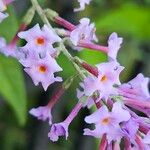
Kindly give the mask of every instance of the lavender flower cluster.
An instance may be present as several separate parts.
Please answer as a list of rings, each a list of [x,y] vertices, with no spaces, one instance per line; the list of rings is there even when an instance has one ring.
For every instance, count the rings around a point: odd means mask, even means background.
[[[63,70],[56,61],[56,58],[63,52],[69,60],[70,60],[77,71],[77,75],[81,78],[81,82],[77,91],[77,97],[79,100],[71,112],[66,118],[65,120],[59,123],[53,123],[52,115],[51,113],[53,108],[65,91],[72,83],[74,76],[63,82],[61,87],[58,88],[47,105],[31,109],[29,113],[34,116],[39,120],[48,121],[50,126],[50,130],[47,136],[53,141],[57,141],[61,135],[67,139],[69,134],[68,129],[70,124],[77,115],[81,109],[89,108],[96,106],[97,110],[83,120],[88,124],[94,124],[95,128],[93,129],[85,128],[82,135],[92,136],[101,140],[99,146],[99,150],[116,150],[120,149],[120,143],[123,142],[125,150],[131,150],[135,149],[144,150],[150,150],[150,94],[148,88],[149,78],[144,77],[140,72],[134,79],[126,83],[120,83],[120,74],[124,69],[117,60],[117,55],[124,38],[118,37],[117,33],[112,33],[108,39],[107,46],[102,46],[94,43],[99,41],[98,40],[95,33],[95,27],[94,23],[90,23],[90,19],[84,17],[80,20],[78,25],[74,25],[60,17],[57,13],[51,10],[44,11],[37,2],[36,0],[32,0],[33,7],[33,11],[37,10],[43,19],[44,25],[41,29],[38,23],[30,29],[24,31],[28,24],[24,22],[20,27],[19,31],[10,44],[6,44],[4,37],[0,37],[0,52],[7,56],[15,57],[24,67],[25,72],[31,77],[36,86],[41,83],[45,91],[53,82],[61,82],[64,80],[60,77],[55,77],[54,73],[58,72]],[[85,48],[100,51],[106,53],[108,57],[108,61],[92,66],[79,58],[72,56],[66,48],[66,45],[77,51],[83,50]],[[6,14],[2,13],[10,2],[5,4],[2,0],[0,2],[0,21],[6,17]],[[52,28],[48,20],[48,18],[67,29],[58,29]],[[74,10],[77,11],[84,9],[85,4],[89,4],[90,0],[78,0],[81,8]],[[18,47],[17,42],[19,38],[24,39],[27,43],[22,47]],[[144,118],[139,112],[145,113]],[[53,47],[55,43],[57,46]]]

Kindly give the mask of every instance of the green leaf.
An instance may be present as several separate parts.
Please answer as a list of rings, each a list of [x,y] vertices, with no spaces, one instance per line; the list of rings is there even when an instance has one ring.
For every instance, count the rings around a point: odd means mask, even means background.
[[[26,95],[24,83],[23,75],[21,67],[17,61],[15,59],[11,58],[6,58],[5,56],[1,55],[0,56],[0,92],[4,98],[8,103],[13,108],[16,115],[18,119],[20,125],[22,125],[25,123],[26,119],[26,111],[27,113],[26,106]],[[15,34],[18,28],[17,18],[16,17],[14,12],[12,8],[10,8],[9,7],[8,12],[10,16],[5,20],[4,20],[2,24],[0,24],[0,36],[6,37],[7,41],[10,41]]]
[[[123,4],[120,8],[116,9],[112,9],[112,10],[107,12],[103,17],[98,17],[100,18],[96,21],[96,25],[99,33],[108,32],[116,32],[125,34],[128,36],[132,36],[137,39],[142,40],[140,39],[145,39],[150,38],[150,28],[147,28],[145,29],[149,23],[149,19],[150,9],[145,7],[140,6],[132,3],[126,3],[128,4]]]
[[[107,60],[106,59],[107,57],[105,56],[107,55],[102,52],[91,50],[87,49],[83,49],[80,53],[79,51],[79,56],[84,60],[88,62],[89,64],[94,65]]]
[[[63,71],[59,73],[59,75],[64,77],[65,78],[72,76],[74,74],[75,74],[76,71],[75,70],[72,64],[66,57],[66,55],[65,57],[62,53],[58,58],[57,61],[59,65],[63,68]]]

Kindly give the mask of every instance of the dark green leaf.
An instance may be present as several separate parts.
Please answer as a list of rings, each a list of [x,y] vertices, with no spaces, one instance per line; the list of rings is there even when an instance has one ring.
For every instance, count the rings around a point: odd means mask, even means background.
[[[24,83],[22,70],[21,67],[17,61],[11,58],[7,58],[2,55],[0,55],[0,92],[4,98],[4,100],[6,100],[14,110],[20,124],[22,125],[25,123],[26,117],[26,96]],[[2,24],[0,24],[0,36],[6,37],[7,41],[10,41],[15,34],[18,28],[17,18],[16,17],[14,12],[12,8],[9,8],[8,12],[10,16],[5,20],[4,20]]]

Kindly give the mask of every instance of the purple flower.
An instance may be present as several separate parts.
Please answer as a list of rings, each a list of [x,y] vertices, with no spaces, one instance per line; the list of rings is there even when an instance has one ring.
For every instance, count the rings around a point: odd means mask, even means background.
[[[83,18],[80,20],[80,24],[70,33],[70,39],[72,43],[76,46],[81,42],[79,41],[83,41],[90,42],[94,40],[94,41],[98,41],[97,40],[95,33],[95,25],[94,23],[90,24],[90,20],[87,18]]]
[[[52,119],[51,110],[51,106],[50,108],[47,104],[47,106],[41,106],[37,108],[32,108],[29,112],[30,114],[38,118],[38,120],[43,120],[44,121],[48,120],[50,125],[52,124]]]
[[[84,90],[84,94],[88,96],[91,96],[95,91],[99,91],[100,92],[100,96],[101,98],[105,98],[107,99],[109,95],[114,94],[116,94],[117,91],[116,90],[113,86],[115,84],[120,84],[119,77],[120,74],[124,67],[120,66],[119,63],[118,63],[114,61],[110,61],[112,62],[103,63],[96,65],[98,69],[98,77],[93,76],[89,76],[85,78],[83,84],[82,82],[81,86]]]
[[[82,103],[77,103],[76,105],[68,116],[64,121],[60,123],[56,123],[51,126],[51,129],[49,133],[48,134],[48,138],[49,136],[50,140],[55,141],[57,141],[60,135],[61,136],[65,136],[67,140],[68,134],[68,128],[73,119],[75,118],[82,107]]]
[[[65,136],[67,141],[68,133],[68,123],[64,122],[60,122],[62,123],[53,124],[49,133],[48,132],[48,136],[50,139],[51,140],[54,142],[58,140],[59,136]]]
[[[0,40],[0,52],[4,54],[4,55],[8,57],[8,56],[15,57],[16,59],[17,55],[18,53],[19,55],[19,48],[10,44],[11,45],[7,45],[6,40],[5,39],[1,37]]]
[[[32,28],[27,31],[23,31],[18,33],[18,36],[21,38],[26,40],[27,41],[27,45],[26,43],[25,48],[35,52],[42,55],[42,57],[43,55],[44,57],[47,52],[47,51],[51,54],[53,54],[56,50],[53,48],[52,44],[56,42],[60,42],[61,40],[61,38],[54,33],[47,25],[46,26],[45,24],[41,30],[39,24],[36,25]]]
[[[57,72],[62,71],[62,68],[57,64],[56,60],[49,55],[49,53],[47,53],[45,57],[45,58],[42,59],[38,58],[35,59],[34,57],[30,57],[25,60],[20,60],[21,64],[27,68],[23,69],[27,72],[32,79],[34,83],[36,86],[41,82],[43,87],[45,91],[47,90],[48,86],[56,81],[60,82],[61,80],[62,82],[62,78],[60,77],[54,77],[54,73]]]
[[[104,134],[106,133],[107,134],[107,138],[110,143],[112,140],[116,140],[120,139],[123,135],[123,133],[120,127],[120,123],[124,122],[129,120],[131,116],[130,115],[128,111],[122,108],[122,104],[119,102],[118,102],[114,103],[111,113],[108,109],[106,106],[103,106],[95,112],[89,116],[88,115],[85,119],[86,122],[90,124],[94,123],[95,125],[95,129],[93,130],[88,129],[84,129],[84,135],[88,135],[97,137],[98,138],[99,138]]]
[[[128,93],[132,95],[140,96],[146,98],[146,99],[150,97],[149,91],[148,88],[149,78],[144,77],[141,73],[139,74],[133,79],[127,83],[122,84],[119,88],[121,90],[120,92],[122,91]]]
[[[78,0],[78,1],[80,4],[80,8],[75,8],[74,10],[75,12],[84,10],[85,8],[86,3],[88,5],[89,4],[91,0]]]
[[[134,143],[135,143],[135,140],[137,132],[139,128],[139,123],[133,118],[129,118],[131,119],[126,122],[124,124],[123,122],[122,129],[125,135],[123,135],[130,139],[131,142]]]
[[[122,44],[123,38],[119,37],[118,38],[117,32],[116,34],[115,32],[111,34],[108,40],[108,51],[109,49],[108,53],[108,57],[113,60],[116,60],[117,55],[119,48],[120,50],[120,45]]]

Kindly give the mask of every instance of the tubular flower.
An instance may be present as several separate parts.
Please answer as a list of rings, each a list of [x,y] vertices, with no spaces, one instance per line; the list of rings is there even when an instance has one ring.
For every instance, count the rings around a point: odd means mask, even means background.
[[[149,91],[148,88],[149,78],[144,77],[141,73],[139,74],[133,79],[127,83],[125,83],[119,86],[119,89],[120,93],[125,92],[131,95],[131,96],[133,95],[134,97],[134,95],[138,96],[143,97],[146,99],[150,97]]]
[[[27,42],[27,43],[24,47],[24,48],[39,54],[43,57],[45,56],[48,51],[51,55],[52,54],[56,52],[56,49],[53,48],[52,44],[54,44],[56,42],[60,42],[61,40],[61,38],[54,33],[47,25],[44,25],[42,29],[41,30],[39,24],[36,24],[35,26],[27,31],[23,31],[19,33],[18,34],[19,37],[26,40]]]
[[[52,123],[52,117],[51,113],[51,109],[48,105],[46,106],[41,106],[37,108],[32,108],[29,112],[30,114],[38,118],[38,120],[43,120],[44,121],[48,120],[49,121],[49,125],[53,124]]]
[[[43,87],[45,91],[47,90],[48,86],[56,81],[60,82],[61,80],[62,82],[62,78],[60,77],[54,77],[54,73],[57,72],[62,71],[62,69],[57,63],[55,59],[51,57],[49,53],[47,53],[45,58],[42,59],[38,58],[35,59],[34,57],[30,57],[24,60],[22,60],[20,61],[25,68],[24,70],[30,75],[33,81],[36,86],[41,82]]]
[[[58,140],[59,136],[65,136],[65,137],[67,141],[68,133],[68,123],[64,122],[61,123],[53,124],[49,133],[48,132],[48,136],[50,139],[51,140],[54,142]]]
[[[16,54],[18,50],[17,47],[11,46],[12,45],[7,45],[7,44],[5,39],[1,37],[0,40],[0,52],[4,54],[4,55],[8,57],[9,56],[16,57]]]
[[[60,135],[61,136],[65,136],[67,141],[68,133],[68,128],[73,119],[75,118],[82,107],[82,104],[81,103],[77,103],[76,105],[68,116],[64,121],[60,123],[56,123],[52,125],[49,133],[48,134],[48,138],[49,136],[50,140],[55,141],[57,141]]]
[[[94,123],[95,124],[95,128],[94,130],[84,129],[84,135],[88,135],[93,136],[99,138],[103,135],[106,134],[108,139],[109,143],[113,140],[119,140],[123,135],[123,133],[121,129],[120,123],[122,123],[128,121],[130,118],[131,117],[128,111],[122,108],[122,104],[119,102],[115,102],[113,106],[111,113],[106,106],[103,106],[95,112],[89,116],[88,115],[85,119],[86,122],[90,124]]]
[[[110,61],[112,62],[103,63],[96,65],[98,69],[98,77],[93,76],[89,76],[85,78],[83,83],[81,85],[84,91],[83,91],[85,95],[90,96],[96,91],[98,91],[100,93],[100,97],[102,98],[106,98],[107,99],[109,95],[117,94],[115,93],[117,92],[113,85],[118,84],[120,84],[119,77],[119,76],[124,67],[120,66],[119,63],[118,63],[114,61]]]
[[[89,42],[93,41],[97,41],[97,38],[95,34],[95,24],[93,23],[90,24],[90,20],[87,18],[83,18],[80,20],[80,24],[70,33],[70,39],[72,43],[76,46],[82,41]]]
[[[118,37],[117,32],[116,34],[115,32],[111,34],[108,40],[108,55],[109,59],[114,60],[116,60],[117,55],[118,51],[119,50],[121,46],[120,47],[121,43],[122,45],[123,39],[124,38]]]

